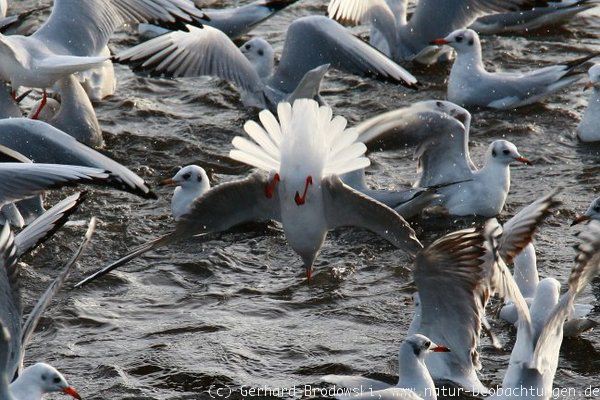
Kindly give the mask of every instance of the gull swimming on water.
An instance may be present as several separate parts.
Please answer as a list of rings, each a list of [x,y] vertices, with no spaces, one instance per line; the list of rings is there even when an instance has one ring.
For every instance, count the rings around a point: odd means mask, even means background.
[[[371,24],[371,44],[397,62],[408,61],[414,61],[425,64],[433,64],[441,58],[448,58],[447,49],[431,46],[430,42],[437,38],[442,37],[459,28],[465,28],[480,16],[494,12],[501,12],[518,9],[525,4],[530,4],[531,0],[419,0],[413,13],[409,20],[407,15],[408,7],[408,0],[331,0],[328,7],[328,15],[338,21]]]
[[[399,83],[414,88],[418,81],[412,75],[385,56],[353,35],[337,22],[321,16],[309,16],[300,18],[291,23],[287,30],[285,43],[278,66],[274,66],[275,51],[264,38],[255,37],[238,48],[227,35],[217,29],[207,26],[200,28],[188,26],[189,32],[177,31],[163,35],[124,51],[116,56],[117,61],[131,65],[133,70],[171,77],[215,76],[233,83],[242,91],[242,101],[247,106],[274,109],[281,100],[291,102],[298,98],[318,98],[321,81],[329,66],[350,73]]]
[[[57,81],[71,74],[102,66],[108,60],[107,53],[108,40],[115,30],[126,22],[145,22],[163,20],[175,24],[179,21],[193,22],[193,16],[201,17],[202,13],[188,0],[54,0],[51,14],[42,26],[30,36],[14,35],[7,36],[0,34],[0,79],[10,83],[15,90],[22,86],[32,88],[47,89],[52,87]]]
[[[550,2],[546,4],[537,4],[532,8],[527,7],[521,10],[507,12],[487,15],[478,18],[469,28],[474,30],[480,34],[488,35],[505,34],[507,33],[528,34],[532,31],[547,28],[559,26],[566,23],[577,15],[593,8],[599,4],[592,0],[568,0],[560,1]]]
[[[189,165],[180,169],[172,178],[166,179],[160,182],[160,186],[176,186],[173,195],[171,203],[171,209],[173,217],[177,221],[183,216],[191,212],[195,200],[206,193],[210,188],[210,183],[207,174],[203,168],[195,165]]]
[[[346,130],[346,120],[340,116],[333,117],[331,108],[319,105],[315,100],[301,99],[291,103],[278,104],[278,119],[266,109],[258,114],[262,126],[250,120],[243,127],[252,140],[240,136],[231,141],[235,149],[230,152],[231,158],[258,168],[268,173],[256,172],[247,178],[215,186],[196,199],[190,213],[181,217],[173,232],[140,246],[129,254],[80,282],[77,286],[90,282],[145,252],[202,233],[223,231],[245,222],[272,220],[281,221],[288,244],[301,256],[308,279],[310,278],[314,261],[329,230],[343,226],[357,226],[373,231],[399,248],[414,254],[422,247],[410,225],[399,215],[388,207],[343,184],[338,175],[369,166],[369,160],[363,156],[366,146],[356,141],[357,135],[351,130]]]
[[[203,8],[204,17],[200,20],[203,26],[210,26],[223,32],[232,39],[236,39],[246,34],[258,25],[262,23],[290,5],[294,4],[299,0],[258,0],[251,3],[231,8],[209,9]],[[143,40],[148,40],[170,32],[170,30],[155,25],[147,24],[138,24],[138,31]]]
[[[584,89],[593,89],[588,100],[588,105],[580,122],[577,127],[577,135],[580,140],[584,142],[596,142],[600,141],[600,64],[595,64],[588,70],[589,80]]]
[[[478,34],[470,29],[461,29],[453,32],[444,38],[433,40],[432,44],[452,46],[456,51],[457,56],[452,67],[448,81],[447,99],[464,107],[484,107],[498,109],[511,109],[535,103],[552,94],[582,79],[582,73],[574,69],[595,57],[596,53],[563,64],[546,67],[527,72],[488,72],[483,65],[480,40]]]

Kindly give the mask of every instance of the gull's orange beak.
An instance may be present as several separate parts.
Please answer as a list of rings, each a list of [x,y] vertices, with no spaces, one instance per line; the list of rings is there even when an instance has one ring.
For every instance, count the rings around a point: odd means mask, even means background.
[[[172,179],[172,178],[162,180],[159,184],[159,186],[178,186],[177,182]]]
[[[574,226],[578,224],[582,223],[591,219],[589,216],[585,215],[579,215],[572,221],[571,226]]]
[[[437,346],[432,349],[430,349],[434,352],[450,352],[450,349],[444,346]]]
[[[450,43],[450,42],[444,39],[436,39],[432,41],[429,43],[432,45],[446,45]]]
[[[63,393],[72,397],[78,400],[82,400],[82,398],[81,397],[73,387],[68,387],[63,390]]]
[[[589,81],[584,84],[583,91],[586,91],[593,88],[594,87],[594,83],[590,81]]]
[[[533,165],[533,163],[531,161],[524,157],[523,157],[520,156],[515,158],[516,161],[520,162],[529,166]]]

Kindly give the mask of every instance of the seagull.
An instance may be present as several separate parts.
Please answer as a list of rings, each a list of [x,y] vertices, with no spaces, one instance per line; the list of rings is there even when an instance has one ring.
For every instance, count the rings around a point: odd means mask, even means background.
[[[461,29],[453,32],[444,38],[433,40],[431,44],[442,45],[448,45],[456,50],[457,56],[452,67],[448,82],[447,99],[464,107],[483,107],[495,109],[511,109],[535,103],[548,96],[582,79],[582,73],[574,69],[598,55],[592,54],[563,64],[551,66],[527,72],[487,72],[483,66],[480,39],[476,32],[470,29]]]
[[[26,118],[13,118],[0,120],[0,144],[9,148],[36,162],[46,163],[79,165],[97,168],[110,171],[111,175],[110,182],[114,187],[148,199],[156,199],[156,195],[152,192],[143,179],[124,166],[79,142],[71,136],[57,129],[46,123]]]
[[[29,117],[35,119],[39,119],[72,136],[80,142],[88,146],[95,148],[99,148],[103,147],[104,143],[101,129],[92,104],[87,94],[78,79],[74,75],[70,75],[58,81],[55,85],[57,92],[60,96],[60,102],[51,98],[47,98],[44,108],[41,104],[43,100],[34,106]]]
[[[215,186],[197,199],[189,213],[181,217],[173,232],[140,246],[129,254],[78,283],[76,288],[86,284],[151,249],[203,233],[223,231],[245,222],[271,220],[281,221],[287,242],[302,259],[307,278],[310,280],[314,261],[329,230],[343,226],[354,226],[368,229],[410,254],[415,254],[422,246],[409,224],[398,214],[386,206],[352,189],[341,181],[338,175],[368,166],[369,160],[363,155],[367,148],[356,140],[356,134],[345,129],[347,120],[339,116],[333,117],[331,108],[308,99],[298,99],[293,104],[279,103],[277,112],[279,120],[267,109],[259,113],[261,125],[253,121],[246,122],[244,129],[250,138],[235,137],[232,142],[234,149],[230,153],[231,158],[266,172],[256,172],[247,178]]]
[[[21,86],[43,89],[44,93],[58,81],[68,75],[94,68],[99,68],[109,60],[107,56],[107,43],[114,30],[127,22],[144,22],[163,20],[177,25],[181,21],[192,23],[194,17],[201,17],[202,13],[188,0],[83,0],[79,1],[65,0],[55,0],[50,16],[42,26],[30,36],[14,35],[7,36],[0,34],[0,79],[10,83],[15,90]]]
[[[236,39],[246,34],[258,25],[270,18],[283,9],[297,2],[299,0],[258,0],[251,3],[232,8],[210,9],[203,8],[203,12],[205,16],[201,19],[202,25],[213,27],[221,31],[232,39]],[[143,40],[148,40],[169,32],[171,30],[150,24],[138,24],[138,31]]]
[[[399,365],[399,379],[395,387],[414,390],[423,399],[436,399],[434,381],[452,382],[473,392],[486,393],[486,389],[477,377],[476,370],[480,368],[477,349],[481,327],[481,321],[484,311],[483,294],[487,288],[484,262],[486,237],[484,229],[470,228],[445,235],[420,252],[415,259],[414,279],[422,301],[409,328],[408,337],[424,337],[429,338],[428,342],[444,343],[452,351],[428,357],[417,356],[405,342],[400,348]],[[376,397],[381,391],[393,387],[383,382],[356,376],[329,375],[321,379],[327,382],[353,389],[361,388]]]
[[[576,216],[571,225],[572,226],[588,221],[593,220],[600,220],[600,197],[597,197],[592,201],[587,209],[584,214]]]
[[[529,32],[545,28],[558,26],[564,24],[576,16],[583,12],[594,8],[598,4],[590,0],[574,0],[560,1],[556,2],[549,2],[545,5],[541,4],[537,5],[533,8],[501,13],[486,15],[479,18],[468,27],[481,34],[485,35],[508,34],[528,34]]]
[[[371,24],[371,44],[397,62],[413,61],[425,64],[433,64],[448,57],[448,50],[430,45],[431,40],[442,37],[459,28],[465,28],[480,16],[494,12],[502,12],[510,10],[519,9],[521,5],[532,3],[528,0],[419,0],[415,10],[409,20],[407,16],[408,0],[340,0],[331,0],[328,7],[328,14],[331,18],[344,22]]]
[[[600,272],[600,222],[594,220],[578,236],[581,242],[577,247],[576,265],[572,269],[568,282],[568,291],[560,296],[560,283],[552,278],[546,278],[540,282],[530,309],[522,296],[515,301],[518,317],[517,337],[502,385],[502,390],[498,390],[490,399],[508,399],[513,397],[510,393],[521,393],[522,388],[527,388],[528,392],[540,394],[537,398],[550,399],[552,395],[552,387],[559,359],[559,353],[563,338],[563,326],[573,307],[576,298],[590,281]],[[499,262],[504,263],[500,257]]]
[[[351,389],[359,395],[341,396],[336,398],[376,398],[386,400],[396,398],[402,400],[415,399],[436,400],[435,386],[425,364],[425,360],[431,357],[437,357],[431,353],[443,353],[452,351],[446,347],[435,343],[425,336],[420,334],[415,334],[407,337],[401,345],[398,353],[399,373],[399,379],[397,385],[393,387],[384,383],[367,378],[350,376],[328,375],[321,378],[322,381]]]
[[[546,283],[545,280],[540,281],[537,268],[535,246],[531,242],[525,249],[514,258],[514,278],[531,311],[538,290],[543,291],[545,285],[554,284],[555,280],[550,280]],[[594,307],[588,304],[584,304],[576,303],[573,308],[573,313],[568,318],[564,326],[564,337],[577,337],[585,332],[595,328],[599,323],[586,317]],[[516,324],[518,319],[517,311],[515,305],[509,302],[501,308],[499,315],[500,318],[512,324]]]
[[[577,127],[577,137],[583,142],[596,142],[600,141],[600,64],[596,64],[589,69],[588,73],[590,81],[586,84],[584,89],[592,89],[592,92],[588,100],[588,106],[581,121]]]
[[[19,250],[17,237],[13,236],[8,225],[4,226],[0,234],[0,251],[2,262],[2,267],[0,273],[0,297],[2,298],[0,310],[0,321],[3,321],[4,340],[1,347],[3,381],[5,385],[13,376],[17,378],[4,391],[8,391],[15,400],[40,400],[45,393],[56,392],[62,392],[80,400],[81,398],[73,388],[69,386],[60,374],[55,374],[56,370],[45,364],[37,364],[23,369],[23,360],[24,348],[29,342],[41,317],[48,306],[52,298],[61,287],[89,242],[95,226],[95,219],[92,218],[83,241],[69,261],[38,301],[25,322],[22,326],[22,315],[18,258]],[[43,379],[45,373],[63,379]],[[28,249],[20,248],[21,252]]]
[[[244,105],[251,107],[275,109],[277,104],[282,101],[292,102],[298,98],[318,98],[321,81],[329,66],[350,73],[362,76],[370,76],[416,88],[417,80],[412,75],[379,52],[353,35],[338,23],[323,16],[309,16],[296,19],[288,28],[284,47],[278,67],[274,67],[274,49],[267,41],[259,37],[251,39],[239,48],[220,30],[207,26],[200,28],[188,26],[188,32],[177,31],[163,35],[124,51],[116,56],[116,60],[130,65],[134,71],[144,72],[159,76],[178,77],[214,76],[233,82],[241,91]]]
[[[449,214],[459,216],[475,215],[487,217],[494,217],[502,211],[510,188],[510,165],[515,162],[531,165],[530,161],[522,156],[514,144],[505,140],[496,140],[489,145],[483,167],[478,170],[469,157],[468,142],[469,134],[468,127],[458,119],[442,113],[429,115],[422,125],[423,129],[429,134],[428,138],[423,139],[416,152],[418,160],[418,171],[420,175],[414,186],[422,188],[448,184],[437,191],[441,196],[436,202],[446,208]]]
[[[203,168],[195,165],[189,165],[180,169],[172,178],[166,179],[160,182],[160,186],[176,186],[171,203],[171,209],[174,220],[179,221],[181,217],[191,212],[195,200],[206,193],[210,188],[210,183],[207,174]]]

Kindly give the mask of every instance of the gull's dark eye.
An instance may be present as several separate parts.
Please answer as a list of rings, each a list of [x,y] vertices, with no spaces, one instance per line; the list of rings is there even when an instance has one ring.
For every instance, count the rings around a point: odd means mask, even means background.
[[[252,46],[250,44],[246,44],[245,46],[246,50],[250,50]]]
[[[474,44],[474,40],[472,39],[471,38],[468,42],[468,45],[471,46]]]
[[[509,155],[510,153],[511,152],[507,149],[503,150],[503,152],[504,155]]]
[[[463,38],[463,36],[457,36],[455,39],[455,41],[459,43],[462,42]]]
[[[60,383],[61,380],[58,376],[54,378],[53,381],[53,382],[57,384]]]
[[[257,52],[259,56],[263,56],[264,52],[262,49],[259,49]]]
[[[185,180],[187,180],[191,177],[191,173],[186,173],[181,177]]]
[[[47,376],[46,374],[42,374],[41,377],[42,380],[45,381],[47,380]]]
[[[423,345],[425,349],[427,349],[431,346],[431,342],[430,341],[426,341]]]

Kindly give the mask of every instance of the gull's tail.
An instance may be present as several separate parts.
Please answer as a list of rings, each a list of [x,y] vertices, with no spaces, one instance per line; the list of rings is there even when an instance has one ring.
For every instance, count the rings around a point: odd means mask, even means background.
[[[230,152],[230,157],[236,160],[264,170],[268,172],[279,171],[284,164],[289,169],[301,174],[304,168],[308,171],[307,175],[319,173],[323,176],[335,174],[339,175],[369,166],[370,162],[364,155],[367,147],[361,142],[357,142],[358,133],[353,130],[346,130],[346,119],[339,116],[333,117],[331,108],[327,106],[319,106],[316,101],[309,99],[297,99],[292,105],[286,102],[280,103],[277,108],[279,122],[271,112],[264,110],[259,115],[262,126],[253,121],[248,121],[243,127],[253,141],[237,136],[232,142],[235,149]]]

